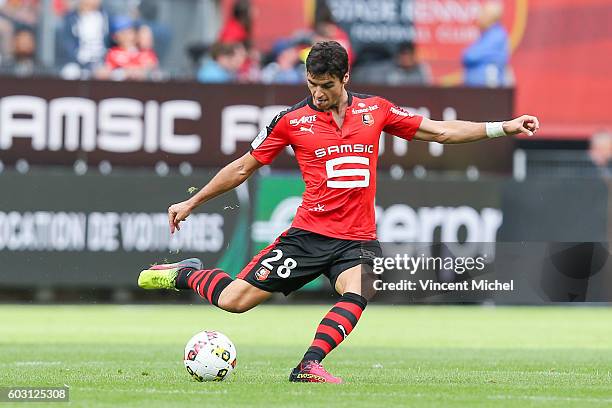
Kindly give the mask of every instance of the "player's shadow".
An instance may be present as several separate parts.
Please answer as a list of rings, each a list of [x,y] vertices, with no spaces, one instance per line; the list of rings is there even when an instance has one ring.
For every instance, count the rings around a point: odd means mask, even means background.
[[[583,302],[587,300],[587,293],[593,277],[600,273],[604,268],[609,257],[608,244],[599,242],[574,242],[572,243],[549,243],[547,250],[547,254],[540,279],[540,287],[547,300],[553,302]]]

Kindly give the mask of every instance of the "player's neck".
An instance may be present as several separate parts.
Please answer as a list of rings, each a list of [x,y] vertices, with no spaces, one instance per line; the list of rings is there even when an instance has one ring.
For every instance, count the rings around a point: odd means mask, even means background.
[[[348,105],[348,94],[347,90],[343,87],[342,95],[339,100],[338,104],[332,106],[327,110],[340,115],[340,113],[345,111]]]

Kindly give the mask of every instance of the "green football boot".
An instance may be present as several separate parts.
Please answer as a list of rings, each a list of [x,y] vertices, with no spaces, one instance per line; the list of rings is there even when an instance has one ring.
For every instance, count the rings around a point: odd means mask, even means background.
[[[197,270],[203,269],[203,264],[198,258],[190,258],[179,262],[168,264],[153,265],[149,269],[141,271],[138,280],[138,286],[144,289],[159,289],[178,290],[176,287],[176,279],[180,270],[186,268]]]

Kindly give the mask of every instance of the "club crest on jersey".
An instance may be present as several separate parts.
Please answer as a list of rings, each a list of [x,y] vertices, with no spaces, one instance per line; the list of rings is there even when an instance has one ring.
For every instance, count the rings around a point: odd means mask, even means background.
[[[362,121],[364,125],[368,126],[372,126],[374,123],[374,118],[372,114],[370,113],[366,113],[362,115]]]
[[[255,277],[257,281],[262,281],[266,280],[270,273],[270,272],[271,271],[264,267],[262,267],[255,273]]]

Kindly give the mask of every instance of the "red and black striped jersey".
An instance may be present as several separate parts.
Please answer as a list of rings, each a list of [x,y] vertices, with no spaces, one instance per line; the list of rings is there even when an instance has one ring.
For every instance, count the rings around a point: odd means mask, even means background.
[[[251,155],[262,164],[270,164],[283,148],[290,145],[294,152],[306,186],[302,201],[291,226],[331,237],[352,240],[371,240],[376,238],[376,231],[374,203],[376,188],[376,169],[378,154],[378,142],[382,131],[409,140],[413,138],[421,123],[422,117],[406,111],[381,97],[349,93],[345,117],[342,127],[338,127],[331,112],[318,110],[309,98],[278,114],[270,124],[260,132],[251,145]]]

